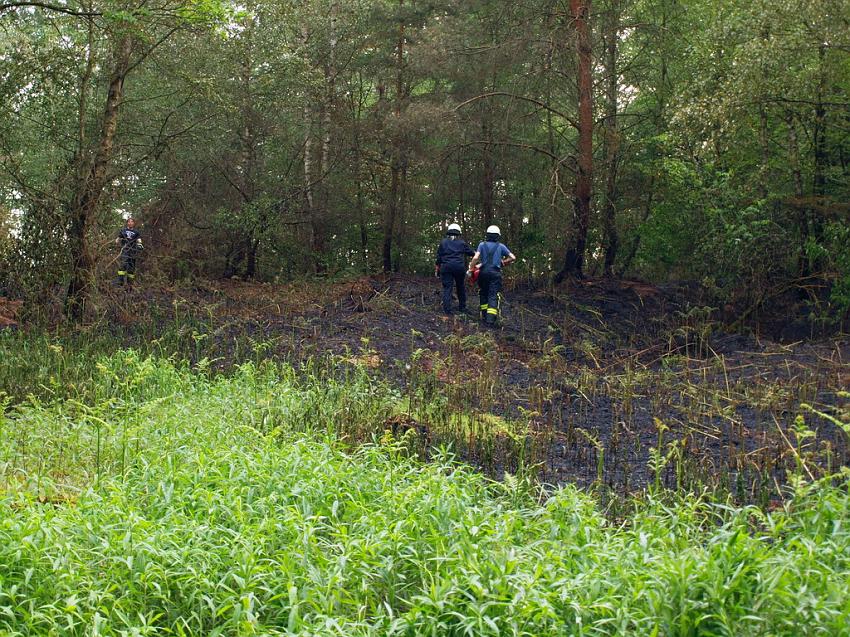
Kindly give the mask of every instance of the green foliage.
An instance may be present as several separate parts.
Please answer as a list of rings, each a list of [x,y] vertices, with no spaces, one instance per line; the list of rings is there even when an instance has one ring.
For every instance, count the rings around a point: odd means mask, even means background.
[[[344,7],[334,0],[230,5],[211,0],[136,6],[119,0],[100,0],[91,6],[99,16],[91,22],[45,9],[7,8],[3,14],[5,32],[0,42],[0,98],[11,112],[0,124],[0,211],[22,213],[12,247],[0,245],[0,268],[5,286],[21,296],[62,289],[78,251],[68,213],[98,146],[115,47],[129,33],[134,48],[100,209],[88,223],[87,235],[101,281],[111,274],[109,240],[119,213],[133,211],[150,224],[149,263],[172,280],[189,275],[293,279],[308,273],[334,274],[389,269],[428,272],[444,225],[458,220],[474,243],[491,221],[499,224],[523,274],[545,278],[561,264],[564,246],[574,238],[575,87],[562,77],[574,77],[576,65],[568,21],[533,4],[498,6],[483,1],[418,3],[366,0]],[[586,270],[599,275],[608,248],[619,245],[613,271],[658,280],[687,278],[713,281],[719,296],[751,306],[799,278],[834,282],[829,303],[817,298],[817,310],[835,320],[847,309],[846,205],[849,197],[845,114],[850,88],[847,2],[835,1],[597,0],[593,13],[595,113],[605,116],[595,131],[594,192]],[[618,124],[606,126],[613,106]],[[611,61],[605,44],[617,44]]]
[[[802,486],[787,507],[770,513],[716,504],[698,497],[646,497],[621,524],[607,524],[591,497],[569,487],[544,495],[513,478],[496,484],[442,456],[425,465],[407,456],[390,438],[352,451],[332,433],[342,413],[369,420],[375,398],[355,378],[334,390],[297,379],[290,370],[272,365],[243,364],[233,376],[213,378],[165,360],[122,351],[98,360],[88,400],[29,401],[7,404],[0,418],[0,630],[9,634],[271,634],[402,635],[840,634],[849,619],[845,586],[850,568],[850,502],[846,483]]]
[[[702,185],[699,175],[689,163],[669,156],[659,161],[657,169],[665,184],[665,198],[653,206],[652,213],[636,230],[642,239],[636,267],[655,277],[688,274],[678,270],[693,264],[687,257],[700,241],[700,226],[693,224],[693,211],[699,207],[699,191]],[[661,150],[669,144],[663,140],[659,140]]]

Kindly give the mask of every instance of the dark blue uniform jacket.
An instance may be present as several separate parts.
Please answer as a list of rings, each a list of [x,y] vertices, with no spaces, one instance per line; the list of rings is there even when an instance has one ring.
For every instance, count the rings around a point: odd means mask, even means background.
[[[474,255],[475,253],[469,245],[461,238],[446,237],[441,242],[438,249],[436,260],[436,264],[442,268],[461,268],[465,269],[467,264],[466,258]]]

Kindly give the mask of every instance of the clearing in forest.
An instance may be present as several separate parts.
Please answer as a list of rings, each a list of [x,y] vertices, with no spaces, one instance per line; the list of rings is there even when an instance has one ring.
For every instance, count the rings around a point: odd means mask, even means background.
[[[391,423],[375,423],[375,432],[385,427],[416,430],[423,457],[444,443],[491,475],[527,470],[543,483],[597,485],[623,494],[650,484],[693,489],[718,487],[744,502],[768,503],[780,499],[788,471],[802,467],[814,477],[849,462],[847,438],[830,418],[847,405],[846,387],[850,386],[850,343],[841,337],[788,341],[800,328],[782,320],[749,326],[747,334],[727,332],[717,311],[705,305],[692,289],[593,280],[557,288],[515,283],[506,291],[501,329],[486,330],[473,314],[446,318],[440,313],[439,289],[433,280],[399,275],[333,283],[308,283],[279,286],[236,282],[144,291],[115,299],[112,322],[130,343],[179,323],[176,337],[191,360],[208,359],[214,367],[225,368],[239,360],[268,358],[296,362],[333,357],[332,367],[360,366],[375,378],[396,388],[402,398]]]

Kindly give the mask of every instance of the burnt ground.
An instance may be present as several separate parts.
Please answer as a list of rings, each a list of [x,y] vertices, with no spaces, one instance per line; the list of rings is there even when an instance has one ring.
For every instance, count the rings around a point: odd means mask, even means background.
[[[537,476],[546,483],[603,484],[622,493],[651,483],[692,488],[720,486],[745,501],[767,501],[777,496],[791,468],[817,476],[850,462],[847,433],[817,412],[846,417],[850,384],[850,340],[846,337],[784,343],[759,334],[758,325],[741,334],[724,331],[723,318],[715,309],[704,307],[686,287],[660,288],[638,282],[591,280],[557,288],[507,281],[501,328],[491,330],[480,325],[475,314],[448,317],[441,314],[439,283],[433,279],[400,275],[332,283],[306,283],[281,286],[237,282],[209,283],[192,288],[146,289],[115,297],[112,323],[132,325],[143,316],[164,322],[190,315],[208,340],[204,350],[218,353],[218,365],[225,365],[248,338],[259,355],[296,361],[331,353],[398,387],[401,394],[416,395],[401,421],[422,434],[426,448],[450,441],[461,456],[496,474],[518,470],[520,456],[537,467]],[[463,427],[447,425],[447,414],[474,414]],[[781,333],[784,322],[773,316],[772,326]],[[469,306],[477,307],[477,296],[472,292]],[[497,432],[487,443],[487,429]]]

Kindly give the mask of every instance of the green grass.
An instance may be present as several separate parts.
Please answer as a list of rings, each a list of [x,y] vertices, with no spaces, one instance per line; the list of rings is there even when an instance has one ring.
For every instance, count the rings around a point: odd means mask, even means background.
[[[443,455],[426,464],[407,453],[404,441],[385,434],[381,424],[400,398],[356,369],[338,378],[268,363],[245,363],[228,375],[212,375],[204,363],[195,366],[125,350],[106,356],[63,351],[66,372],[57,381],[65,390],[22,399],[23,378],[0,419],[0,635],[750,635],[838,635],[850,633],[850,505],[847,476],[799,485],[783,509],[767,513],[753,507],[739,508],[693,496],[648,495],[636,502],[627,520],[609,522],[592,496],[569,487],[547,493],[515,477],[496,483]],[[26,359],[43,362],[48,380],[52,356],[38,346]],[[66,377],[85,391],[68,391]],[[372,444],[352,445],[371,436]]]

